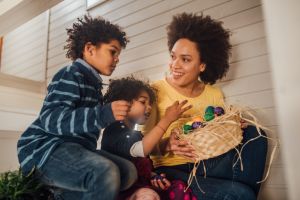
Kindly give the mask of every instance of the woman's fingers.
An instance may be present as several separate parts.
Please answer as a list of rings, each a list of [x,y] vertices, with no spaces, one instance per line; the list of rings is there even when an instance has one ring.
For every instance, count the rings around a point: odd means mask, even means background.
[[[195,162],[197,160],[198,156],[196,154],[192,153],[178,151],[174,151],[176,152],[172,152],[176,155],[181,156],[186,158],[187,159],[193,161],[191,162]]]

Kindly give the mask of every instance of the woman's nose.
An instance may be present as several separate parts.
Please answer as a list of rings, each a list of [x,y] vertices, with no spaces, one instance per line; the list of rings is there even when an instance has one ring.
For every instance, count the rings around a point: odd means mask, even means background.
[[[175,60],[171,60],[169,64],[170,67],[173,68],[179,68],[179,64],[178,59],[173,59]]]

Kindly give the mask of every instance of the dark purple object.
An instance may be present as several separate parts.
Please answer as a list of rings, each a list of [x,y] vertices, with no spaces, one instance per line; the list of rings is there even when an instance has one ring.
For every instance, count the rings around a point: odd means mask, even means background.
[[[216,114],[218,116],[223,115],[225,113],[223,108],[221,107],[215,107],[214,110],[214,114]]]
[[[192,129],[194,129],[202,127],[202,122],[198,121],[196,121],[192,123]]]

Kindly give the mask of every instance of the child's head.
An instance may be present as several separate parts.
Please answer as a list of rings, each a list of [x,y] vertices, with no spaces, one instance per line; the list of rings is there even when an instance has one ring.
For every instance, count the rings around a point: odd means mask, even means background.
[[[173,17],[172,21],[168,27],[168,45],[171,56],[170,69],[172,73],[175,73],[174,77],[178,79],[185,74],[185,70],[175,69],[173,68],[188,68],[189,76],[184,79],[195,79],[199,76],[204,83],[214,84],[216,81],[224,76],[228,70],[229,66],[229,58],[231,47],[229,40],[230,32],[222,27],[222,22],[212,19],[208,16],[183,13]]]
[[[64,47],[67,51],[66,56],[74,61],[78,58],[84,59],[88,63],[96,69],[99,73],[107,76],[111,75],[115,68],[120,58],[118,58],[122,48],[125,48],[128,41],[126,37],[126,33],[122,31],[120,27],[109,22],[100,17],[96,18],[92,18],[89,16],[85,15],[82,20],[78,18],[78,21],[74,23],[72,28],[68,29],[67,30],[68,37],[67,41],[67,45]]]
[[[124,78],[111,80],[106,94],[104,96],[104,103],[108,103],[119,100],[126,100],[132,104],[129,112],[127,118],[131,123],[144,124],[149,117],[151,111],[151,107],[156,100],[155,91],[148,83],[140,80],[138,80],[132,77],[128,77]]]

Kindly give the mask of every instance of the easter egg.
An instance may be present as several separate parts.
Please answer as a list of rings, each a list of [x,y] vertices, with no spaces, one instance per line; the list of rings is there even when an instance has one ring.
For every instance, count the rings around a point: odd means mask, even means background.
[[[215,107],[214,111],[214,115],[215,114],[218,116],[220,116],[224,114],[225,113],[223,108],[221,107]]]
[[[192,126],[190,125],[185,124],[183,127],[184,133],[185,134],[186,134],[190,132],[191,129],[192,131]]]
[[[156,175],[151,178],[153,179],[160,180],[164,180],[162,179],[165,178],[160,175]]]
[[[205,111],[205,114],[214,114],[214,107],[212,106],[208,106]]]
[[[194,129],[202,127],[202,122],[198,121],[196,121],[192,123],[192,128]]]
[[[204,116],[205,121],[209,121],[213,119],[214,119],[215,115],[214,117],[214,114],[208,113],[207,112]]]
[[[189,121],[184,124],[188,125],[192,126],[193,121]]]
[[[196,116],[198,117],[195,117],[191,120],[194,122],[199,122],[203,121],[203,118],[200,116]]]

